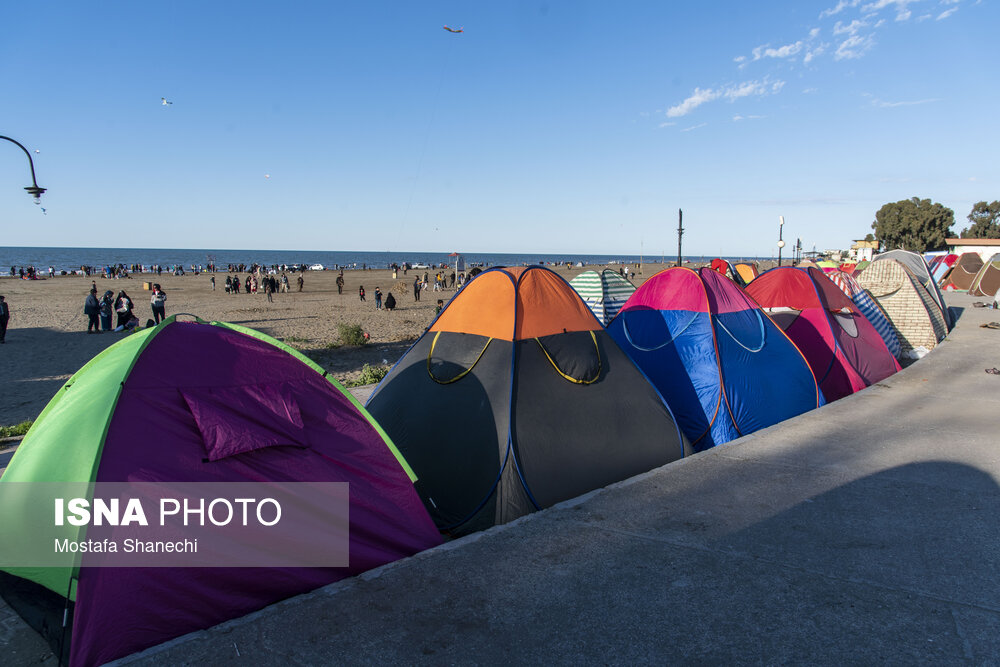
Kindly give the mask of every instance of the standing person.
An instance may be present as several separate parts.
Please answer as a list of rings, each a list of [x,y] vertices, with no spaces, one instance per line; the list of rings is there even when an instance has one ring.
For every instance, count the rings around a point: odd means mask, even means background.
[[[112,315],[114,311],[114,293],[110,290],[106,290],[100,301],[100,318],[102,331],[112,331]]]
[[[10,312],[9,307],[5,300],[4,296],[0,294],[0,344],[4,344],[6,332],[10,316]]]
[[[304,281],[304,277],[300,274],[297,279],[298,291],[301,292],[303,291]]]
[[[382,293],[379,286],[377,286],[374,293],[375,297],[376,310],[382,310]]]
[[[338,294],[342,294],[342,292],[345,282],[343,276],[343,272],[341,271],[336,280],[336,285],[338,290]]]
[[[165,293],[161,288],[160,284],[154,284],[150,301],[155,323],[158,324],[165,318],[165,302],[167,298]]]
[[[413,285],[414,295],[415,301],[419,301],[420,299],[421,283],[418,275],[414,280]]]
[[[241,281],[237,276],[233,276],[233,282],[232,286],[233,290],[233,294],[238,295],[240,292],[241,285]]]
[[[211,284],[212,288],[212,291],[215,291],[216,287],[216,280],[214,274],[210,279]]]
[[[100,306],[97,296],[97,289],[92,287],[85,301],[84,312],[88,317],[88,326],[87,333],[100,333],[100,326],[99,322]]]
[[[228,274],[226,277],[225,288],[224,288],[226,293],[229,294],[232,292],[232,280],[231,278]]]
[[[443,309],[444,305],[444,303],[442,299],[438,299],[437,302],[435,310],[435,317],[436,317],[440,314]]]
[[[364,287],[363,286],[359,286],[359,297],[361,302],[364,302],[366,299],[366,295]]]
[[[287,275],[283,273],[281,280],[281,293],[289,293],[289,281]]]
[[[264,292],[269,303],[273,303],[272,294],[273,292],[272,283],[269,279],[264,279]]]
[[[385,302],[385,311],[391,311],[395,308],[396,304],[396,300],[390,291],[387,295]]]
[[[127,324],[134,316],[132,311],[134,306],[133,302],[124,290],[121,290],[115,300],[115,311],[117,314],[117,325],[116,329],[121,328],[123,331]]]
[[[252,293],[252,280],[250,275],[247,275],[245,282],[245,291],[248,295]]]

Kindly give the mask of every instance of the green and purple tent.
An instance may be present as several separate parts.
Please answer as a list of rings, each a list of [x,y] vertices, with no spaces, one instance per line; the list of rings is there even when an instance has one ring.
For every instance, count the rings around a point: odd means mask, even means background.
[[[0,485],[13,482],[343,482],[349,483],[349,567],[340,568],[182,567],[88,568],[85,554],[77,567],[0,568],[0,594],[72,665],[97,665],[248,613],[285,598],[311,590],[437,545],[441,538],[413,487],[414,475],[387,435],[350,393],[301,353],[257,331],[226,323],[171,319],[131,335],[96,356],[66,382],[35,422],[4,473]],[[32,531],[14,511],[0,515],[0,544]]]

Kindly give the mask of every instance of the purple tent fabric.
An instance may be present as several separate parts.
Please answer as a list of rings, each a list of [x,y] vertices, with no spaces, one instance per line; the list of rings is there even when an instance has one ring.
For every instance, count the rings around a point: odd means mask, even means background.
[[[127,379],[109,427],[96,478],[98,482],[233,482],[296,481],[348,482],[350,486],[350,567],[339,569],[301,568],[81,568],[74,616],[71,661],[75,665],[99,664],[181,635],[243,615],[274,602],[356,574],[439,544],[439,535],[406,474],[371,423],[326,379],[286,352],[263,341],[219,326],[174,322],[152,338]]]

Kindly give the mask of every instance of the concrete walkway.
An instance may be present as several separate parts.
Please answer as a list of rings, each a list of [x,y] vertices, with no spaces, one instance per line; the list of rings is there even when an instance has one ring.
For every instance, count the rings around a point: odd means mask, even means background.
[[[980,664],[1000,661],[1000,449],[996,435],[1000,412],[1000,377],[983,371],[1000,364],[1000,331],[978,326],[1000,318],[1000,311],[970,308],[974,298],[949,294],[949,303],[964,309],[953,334],[926,358],[874,387],[774,427],[502,527],[464,539],[125,659],[127,665],[233,664],[480,663],[917,664]]]

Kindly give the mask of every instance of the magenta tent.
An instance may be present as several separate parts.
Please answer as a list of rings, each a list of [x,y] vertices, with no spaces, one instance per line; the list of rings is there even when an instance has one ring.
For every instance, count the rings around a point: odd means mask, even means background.
[[[860,390],[897,372],[901,368],[873,326],[853,302],[818,268],[779,267],[768,271],[757,278],[746,288],[747,293],[758,302],[799,348],[806,358],[827,401],[833,401]]]
[[[10,482],[345,482],[349,484],[349,567],[87,567],[87,555],[77,567],[0,568],[0,594],[72,665],[97,665],[251,612],[275,602],[391,562],[440,543],[440,536],[413,487],[411,470],[388,437],[354,398],[312,361],[273,338],[239,326],[216,322],[179,322],[172,316],[161,324],[126,337],[90,361],[63,386],[35,422],[0,480],[0,490]],[[32,529],[7,512],[0,518],[0,542],[22,538]],[[294,536],[308,546],[310,537]]]

